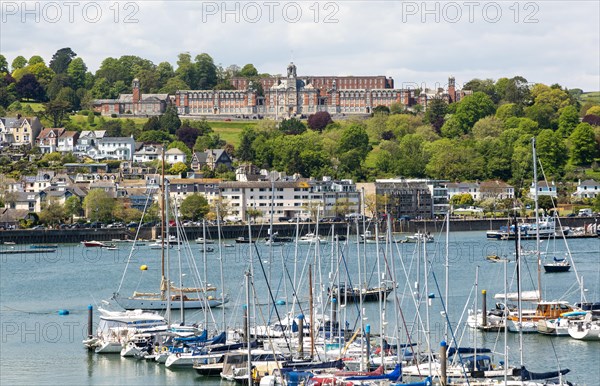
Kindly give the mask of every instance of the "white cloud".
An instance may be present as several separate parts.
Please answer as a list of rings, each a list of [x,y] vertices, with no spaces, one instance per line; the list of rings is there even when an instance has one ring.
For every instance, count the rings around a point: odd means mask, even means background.
[[[175,65],[177,54],[188,51],[193,55],[206,51],[221,65],[253,63],[261,72],[282,73],[291,58],[298,66],[299,75],[355,74],[393,76],[397,86],[404,82],[443,83],[453,74],[460,84],[475,77],[496,79],[503,76],[521,75],[533,82],[557,83],[586,90],[600,90],[600,3],[591,1],[545,1],[516,3],[481,1],[474,9],[470,23],[468,2],[353,1],[318,2],[318,14],[313,2],[281,2],[269,9],[268,2],[227,2],[228,13],[221,8],[222,2],[178,1],[145,1],[131,2],[137,6],[124,9],[126,3],[96,1],[103,11],[96,23],[85,21],[81,11],[87,2],[74,9],[74,23],[69,23],[66,5],[60,2],[63,12],[59,22],[49,23],[40,4],[40,22],[36,23],[31,15],[22,23],[23,9],[6,8],[8,3],[21,8],[21,3],[3,1],[0,29],[0,51],[11,61],[16,55],[41,55],[48,61],[57,49],[70,46],[94,71],[107,56],[136,55],[158,62],[168,61]],[[128,15],[139,22],[125,23],[124,18]],[[298,8],[303,12],[298,20],[294,22]],[[434,11],[424,14],[422,4]],[[28,2],[27,9],[34,9],[34,2]],[[119,15],[115,14],[115,5],[119,5]],[[333,23],[324,22],[327,15]]]

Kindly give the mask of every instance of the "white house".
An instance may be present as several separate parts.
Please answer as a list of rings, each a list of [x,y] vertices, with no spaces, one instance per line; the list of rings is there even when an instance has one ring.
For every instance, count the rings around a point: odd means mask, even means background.
[[[177,148],[173,148],[168,150],[165,152],[165,162],[168,164],[174,164],[178,162],[181,162],[186,163],[186,155],[184,152]]]
[[[76,131],[64,131],[58,139],[57,151],[62,152],[74,152],[76,144],[80,134]]]
[[[583,181],[579,180],[576,191],[571,195],[574,197],[579,199],[588,198],[594,198],[600,194],[600,182],[596,182],[595,180],[592,179],[588,180]]]
[[[97,147],[99,151],[97,158],[103,158],[117,160],[132,160],[135,149],[135,141],[132,135],[131,137],[104,137],[98,141]]]
[[[448,201],[454,196],[458,194],[463,194],[467,193],[471,195],[474,200],[476,201],[480,199],[480,188],[479,183],[463,182],[458,183],[446,183]]]
[[[163,147],[161,145],[151,144],[144,144],[141,148],[134,153],[133,158],[133,162],[138,163],[142,163],[154,161],[161,160],[162,151]]]
[[[537,185],[537,193],[538,197],[541,196],[549,196],[555,198],[557,197],[557,188],[554,181],[548,183],[545,181],[540,181]],[[535,185],[533,181],[530,187],[529,197],[534,199],[535,193]]]
[[[94,131],[82,131],[76,143],[74,152],[80,155],[84,156],[88,156],[88,151],[92,148],[96,148],[98,141],[104,137],[106,132],[105,130],[98,130]]]

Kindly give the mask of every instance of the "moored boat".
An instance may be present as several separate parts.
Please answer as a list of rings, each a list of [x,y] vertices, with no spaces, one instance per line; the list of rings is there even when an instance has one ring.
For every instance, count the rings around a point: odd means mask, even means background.
[[[82,241],[81,244],[85,247],[107,247],[108,245],[100,241],[97,241],[94,240],[90,241]]]

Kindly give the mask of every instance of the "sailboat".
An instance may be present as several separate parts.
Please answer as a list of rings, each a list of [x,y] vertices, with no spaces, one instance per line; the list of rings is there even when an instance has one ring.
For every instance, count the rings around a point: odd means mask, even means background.
[[[169,243],[160,243],[161,247],[161,273],[160,292],[139,292],[135,291],[132,296],[128,297],[121,296],[118,289],[113,295],[112,299],[123,308],[127,310],[141,309],[148,310],[189,309],[199,309],[207,307],[213,307],[222,306],[230,300],[227,296],[208,296],[207,293],[216,291],[216,287],[207,285],[204,287],[184,287],[181,285],[177,287],[167,278],[165,264],[165,251],[171,244],[169,233],[168,211],[169,203],[169,182],[164,177],[164,153],[163,156],[163,171],[162,180],[163,189],[161,197],[162,207],[161,231],[160,240],[169,240]],[[179,243],[180,239],[175,242]]]

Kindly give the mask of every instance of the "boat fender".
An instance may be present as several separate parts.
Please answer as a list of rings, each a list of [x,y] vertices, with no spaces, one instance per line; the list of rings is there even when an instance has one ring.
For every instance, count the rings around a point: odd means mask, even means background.
[[[168,348],[163,346],[162,348],[162,352],[167,352],[168,350]]]
[[[65,315],[69,315],[69,311],[65,309],[62,309],[58,310],[58,315],[64,316]]]
[[[176,357],[178,358],[181,357],[181,353],[177,352],[179,353],[176,353]]]

